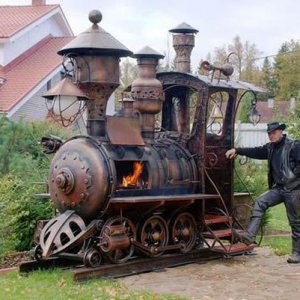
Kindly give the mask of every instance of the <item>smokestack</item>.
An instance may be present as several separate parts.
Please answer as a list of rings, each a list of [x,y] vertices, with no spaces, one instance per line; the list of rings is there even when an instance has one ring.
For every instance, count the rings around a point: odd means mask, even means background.
[[[165,57],[148,46],[147,46],[133,55],[137,60],[139,71],[139,75],[137,79],[133,81],[131,91],[131,97],[135,101],[133,105],[135,109],[139,111],[141,115],[141,123],[142,135],[144,138],[148,138],[152,139],[154,137],[155,125],[155,115],[161,111],[162,105],[164,98],[163,88],[161,83],[156,77],[156,68],[160,59]]]
[[[32,6],[35,6],[46,5],[46,0],[32,0]]]
[[[133,53],[107,32],[102,29],[98,24],[102,19],[102,15],[100,11],[96,10],[92,10],[89,14],[89,19],[93,25],[84,32],[80,34],[62,49],[58,51],[58,55],[65,55],[75,59],[77,67],[76,72],[77,83],[79,87],[90,99],[86,102],[87,108],[87,131],[89,135],[96,137],[105,137],[106,131],[106,108],[109,97],[119,85],[119,65],[120,57],[125,57]]]
[[[173,46],[175,50],[176,54],[175,61],[175,70],[180,72],[191,73],[191,53],[194,47],[195,43],[195,35],[199,31],[186,23],[182,23],[174,28],[169,30],[169,32],[173,33]]]

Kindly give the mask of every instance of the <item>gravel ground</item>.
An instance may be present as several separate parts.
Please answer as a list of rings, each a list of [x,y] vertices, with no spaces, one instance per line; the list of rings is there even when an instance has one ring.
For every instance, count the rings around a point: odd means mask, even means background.
[[[153,291],[159,293],[171,293],[177,295],[184,296],[188,299],[207,300],[213,299],[230,300],[274,300],[272,299],[296,300],[300,300],[300,264],[289,264],[286,262],[287,256],[276,256],[269,247],[256,248],[254,255],[247,255],[239,256],[229,259],[221,259],[208,262],[204,264],[192,264],[174,268],[169,268],[161,271],[131,276],[118,280],[132,290],[144,290]]]

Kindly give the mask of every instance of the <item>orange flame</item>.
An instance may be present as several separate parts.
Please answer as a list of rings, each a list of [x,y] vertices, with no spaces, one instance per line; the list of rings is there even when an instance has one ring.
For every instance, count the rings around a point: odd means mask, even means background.
[[[122,185],[125,187],[129,187],[127,186],[133,185],[133,186],[137,184],[139,177],[142,174],[143,170],[143,163],[141,162],[134,162],[133,167],[133,175],[123,176],[122,181]]]

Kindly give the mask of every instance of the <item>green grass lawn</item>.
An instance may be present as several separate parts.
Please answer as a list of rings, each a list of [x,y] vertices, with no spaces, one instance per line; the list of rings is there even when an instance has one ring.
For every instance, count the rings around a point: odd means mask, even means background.
[[[84,283],[74,283],[72,279],[71,275],[68,271],[55,270],[51,271],[38,271],[31,273],[25,277],[19,275],[16,271],[0,277],[0,284],[1,288],[0,295],[0,300],[76,300],[123,300],[127,299],[146,300],[182,300],[186,298],[170,295],[159,295],[154,293],[129,291],[126,287],[113,280],[104,280],[100,279],[90,280]]]
[[[286,214],[286,210],[284,204],[281,204],[276,206],[269,209],[268,216],[268,221],[267,228],[275,229],[280,230],[286,230],[290,231],[290,226],[289,226]],[[265,237],[263,238],[262,245],[269,246],[273,248],[274,252],[278,255],[283,255],[290,254],[291,252],[291,237],[289,236],[287,237],[269,238]]]
[[[270,215],[268,222],[268,226],[274,229],[289,230],[290,230],[290,226],[289,226],[286,214],[286,210],[284,205],[283,203],[269,209]]]
[[[0,277],[0,284],[1,288],[0,295],[0,300],[59,300],[82,300],[121,300],[125,299],[148,300],[179,300],[184,298],[172,295],[160,295],[144,291],[143,292],[131,291],[116,281],[112,280],[102,280],[100,279],[90,280],[84,283],[77,283],[73,282],[70,272],[58,270],[51,271],[42,271],[34,272],[25,277],[19,275],[16,271]],[[274,207],[269,210],[268,227],[273,229],[290,230],[287,219],[284,204]],[[273,248],[276,254],[281,255],[289,254],[291,250],[291,237],[270,238],[264,237],[262,243],[263,246],[269,246]]]

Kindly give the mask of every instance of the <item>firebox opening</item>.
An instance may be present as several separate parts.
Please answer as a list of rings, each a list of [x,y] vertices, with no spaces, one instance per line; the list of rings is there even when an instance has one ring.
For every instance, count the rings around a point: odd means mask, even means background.
[[[118,189],[144,189],[148,188],[149,181],[148,180],[149,175],[148,177],[147,163],[142,161],[117,161],[115,162],[117,174],[117,181]]]

